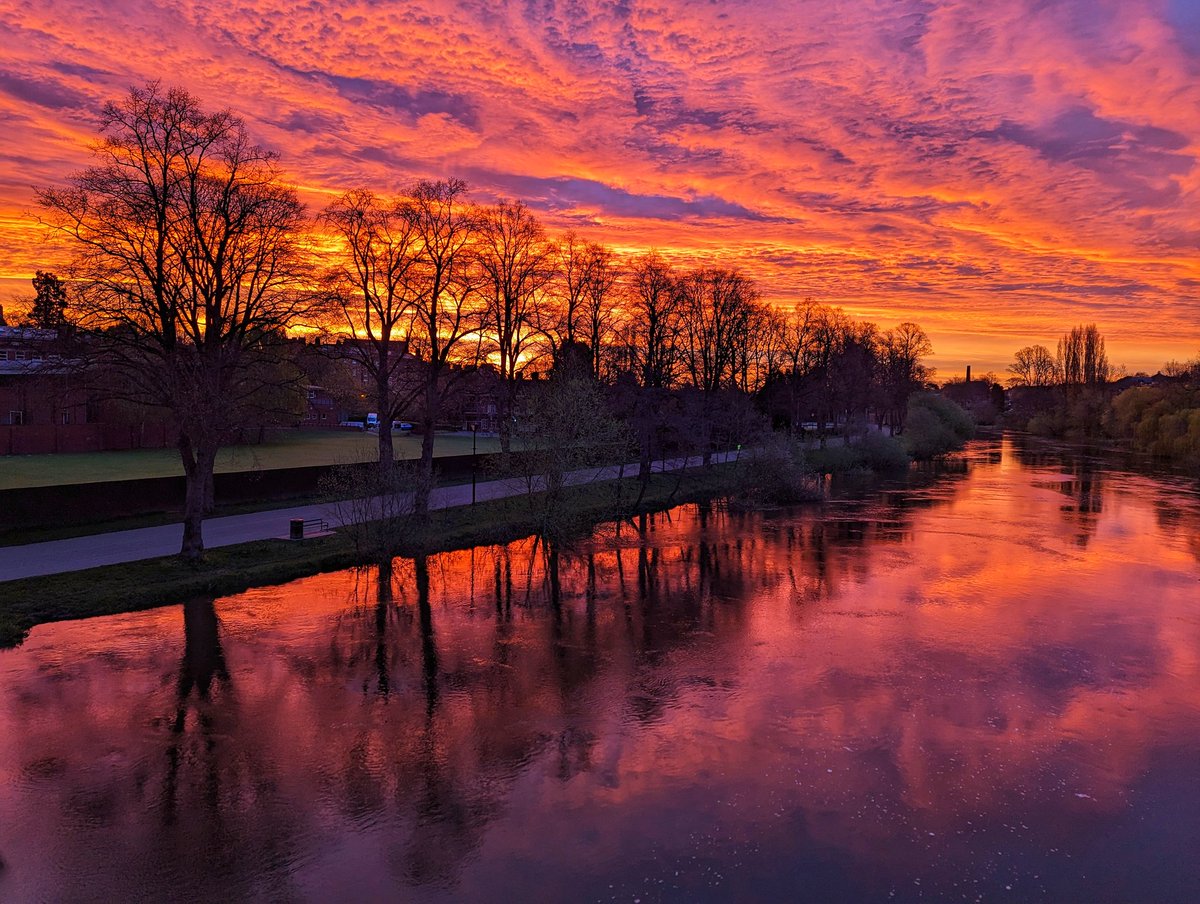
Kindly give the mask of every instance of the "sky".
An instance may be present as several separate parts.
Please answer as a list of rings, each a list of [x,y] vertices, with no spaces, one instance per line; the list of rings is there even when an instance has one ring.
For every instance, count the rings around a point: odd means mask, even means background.
[[[211,108],[229,106],[244,117],[257,141],[276,150],[314,213],[353,186],[393,192],[418,178],[464,177],[478,199],[523,198],[554,232],[569,229],[629,252],[655,247],[684,266],[712,263],[741,267],[755,278],[765,298],[782,307],[810,297],[887,326],[914,319],[931,335],[940,376],[954,376],[966,364],[1000,373],[1021,345],[1047,344],[1076,323],[1097,323],[1115,362],[1137,372],[1197,355],[1200,345],[1200,0],[621,0],[615,3],[552,0],[376,3],[369,0],[173,0],[155,3],[136,0],[0,2],[0,301],[29,295],[32,272],[61,264],[64,252],[37,223],[33,186],[55,185],[86,164],[101,104],[154,77],[189,89]]]

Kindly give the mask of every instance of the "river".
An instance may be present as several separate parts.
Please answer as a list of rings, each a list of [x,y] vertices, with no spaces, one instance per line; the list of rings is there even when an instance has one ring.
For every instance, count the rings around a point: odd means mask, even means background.
[[[0,655],[0,901],[951,901],[1189,902],[1200,900],[1200,509],[1195,480],[1125,471],[1103,458],[1009,437],[976,441],[961,457],[900,484],[808,507],[759,513],[691,505],[614,527],[552,557],[532,540],[385,564],[141,613],[38,626],[22,647]]]

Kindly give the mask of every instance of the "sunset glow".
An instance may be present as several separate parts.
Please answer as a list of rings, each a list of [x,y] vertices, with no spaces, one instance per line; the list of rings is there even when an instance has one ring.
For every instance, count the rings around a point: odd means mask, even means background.
[[[1154,372],[1166,359],[1194,357],[1200,342],[1200,0],[1005,0],[984,4],[959,0],[875,2],[561,3],[413,2],[386,8],[350,0],[315,0],[302,4],[53,0],[32,6],[10,3],[0,23],[5,59],[0,75],[0,304],[26,297],[34,270],[59,267],[66,254],[35,221],[33,186],[55,186],[87,162],[101,104],[154,77],[187,88],[211,108],[226,104],[245,117],[255,139],[278,151],[312,212],[352,186],[391,192],[421,177],[459,176],[471,182],[476,200],[521,197],[555,232],[571,228],[623,251],[655,247],[684,264],[719,259],[753,274],[767,299],[784,306],[809,296],[888,326],[915,319],[932,338],[940,374],[1003,369],[1018,346],[1053,341],[1074,323],[1095,321],[1105,333],[1112,362]]]

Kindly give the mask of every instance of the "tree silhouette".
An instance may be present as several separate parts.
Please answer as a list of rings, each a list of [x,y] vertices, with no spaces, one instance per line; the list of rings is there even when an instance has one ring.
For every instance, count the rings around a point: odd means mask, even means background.
[[[27,324],[38,329],[59,330],[67,323],[66,312],[68,305],[67,291],[65,285],[55,274],[38,270],[32,281],[35,292],[35,297],[27,317]]]
[[[480,221],[478,259],[486,300],[484,331],[486,347],[494,356],[501,380],[498,410],[500,443],[504,452],[510,451],[513,428],[513,411],[519,376],[532,362],[534,344],[539,337],[537,308],[542,292],[553,276],[552,248],[541,225],[522,202],[503,201],[483,211]]]
[[[212,476],[216,455],[251,410],[261,414],[264,392],[278,388],[282,378],[276,354],[286,330],[307,307],[298,288],[303,271],[297,237],[304,224],[303,208],[294,189],[284,183],[274,154],[251,143],[243,121],[228,111],[206,113],[192,94],[153,83],[102,109],[102,140],[94,149],[96,164],[73,175],[64,189],[42,189],[38,196],[52,226],[72,238],[76,251],[71,273],[79,281],[82,322],[101,331],[108,363],[128,399],[170,412],[187,481],[181,554],[192,561],[203,554],[202,519],[212,497]]]
[[[321,218],[343,242],[341,260],[326,276],[332,310],[351,341],[342,345],[373,383],[373,404],[379,418],[377,435],[379,474],[385,481],[392,473],[394,462],[392,422],[405,415],[421,387],[407,377],[407,331],[418,287],[419,245],[415,222],[406,215],[401,201],[381,199],[363,189],[348,192],[326,209]]]
[[[1020,349],[1015,353],[1013,362],[1006,368],[1011,375],[1010,386],[1043,386],[1052,385],[1058,381],[1058,366],[1053,356],[1048,349],[1041,345],[1032,345]]]
[[[424,371],[422,390],[422,445],[415,505],[417,515],[425,514],[433,481],[433,454],[434,432],[450,382],[464,373],[462,365],[473,366],[479,362],[479,340],[485,316],[479,274],[475,259],[480,220],[479,211],[467,202],[467,184],[460,179],[418,182],[402,202],[400,212],[414,232],[417,259],[408,325],[410,348],[417,356]]]

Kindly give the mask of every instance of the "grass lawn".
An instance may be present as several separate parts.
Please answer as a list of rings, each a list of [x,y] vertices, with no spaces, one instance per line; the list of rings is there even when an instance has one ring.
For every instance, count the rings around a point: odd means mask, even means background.
[[[0,456],[0,490],[18,488],[170,476],[181,476],[183,472],[178,452],[173,449],[66,454],[16,455]],[[352,463],[373,460],[377,453],[377,436],[372,433],[326,431],[297,431],[283,434],[272,443],[225,448],[217,457],[216,472],[227,472]],[[470,454],[472,450],[472,435],[440,434],[435,437],[435,456]],[[397,458],[417,458],[420,453],[421,437],[395,434],[394,439]],[[490,436],[478,436],[477,444],[479,454],[499,451],[498,439]]]

